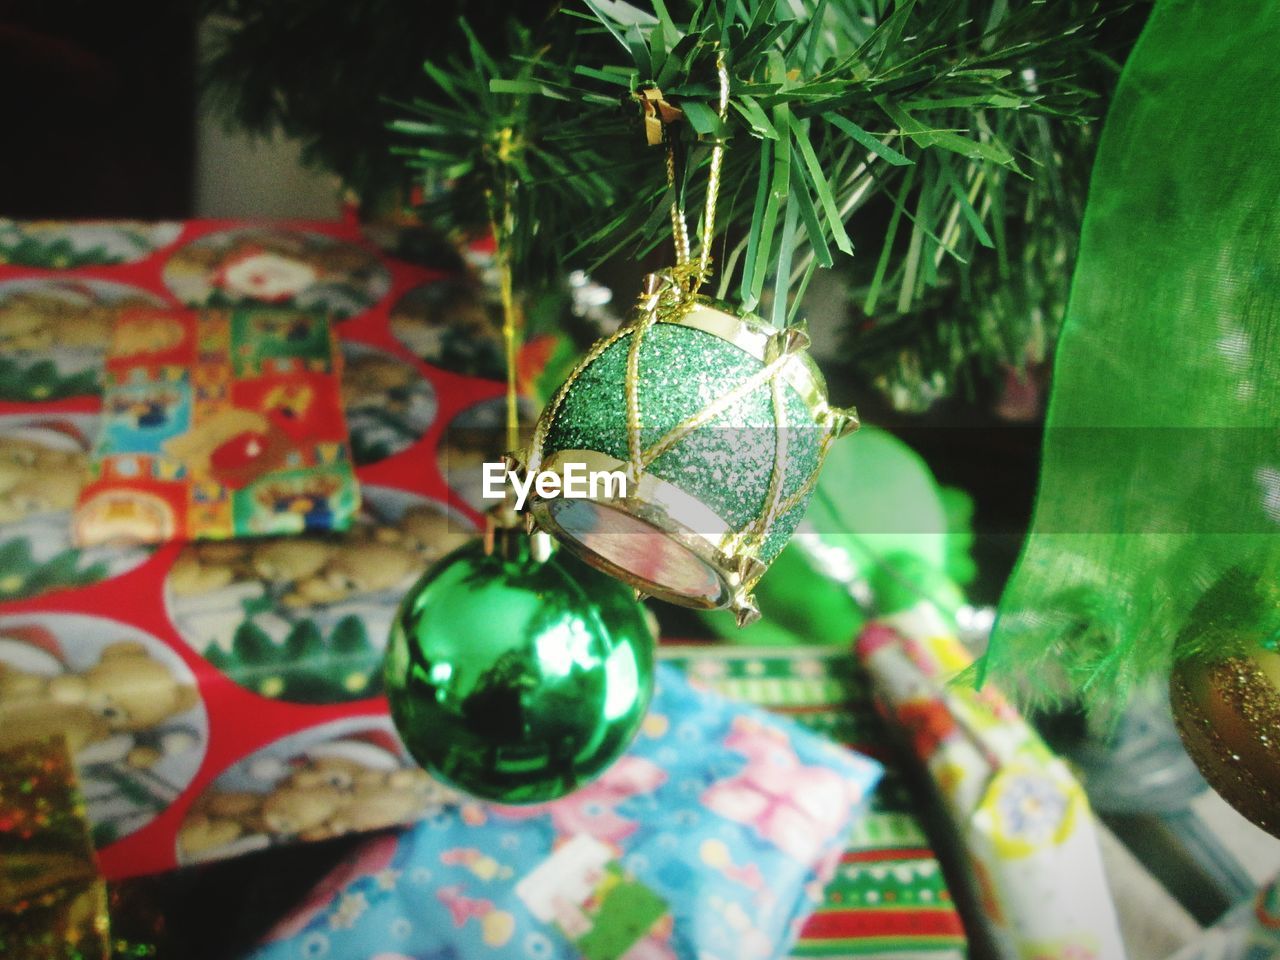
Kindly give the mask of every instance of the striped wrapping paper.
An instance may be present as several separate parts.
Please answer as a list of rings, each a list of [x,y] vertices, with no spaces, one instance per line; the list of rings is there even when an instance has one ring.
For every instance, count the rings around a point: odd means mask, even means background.
[[[850,653],[829,647],[770,648],[664,645],[659,655],[683,668],[691,678],[725,695],[787,714],[811,728],[886,763],[886,772],[866,816],[855,825],[837,873],[825,891],[824,904],[808,921],[792,954],[797,958],[864,958],[870,956],[948,960],[967,956],[967,940],[937,860],[920,825],[894,759],[883,750],[890,739],[873,707],[867,683]]]

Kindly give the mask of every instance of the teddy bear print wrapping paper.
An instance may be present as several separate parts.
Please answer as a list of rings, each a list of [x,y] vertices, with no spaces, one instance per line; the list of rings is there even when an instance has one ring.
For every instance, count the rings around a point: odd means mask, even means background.
[[[133,263],[174,242],[182,232],[183,224],[176,222],[109,221],[18,221],[0,217],[0,262],[33,267],[66,268]]]
[[[11,737],[35,735],[49,725],[69,728],[104,872],[115,878],[269,846],[409,821],[449,800],[399,750],[378,694],[386,627],[405,588],[434,560],[473,534],[478,516],[446,486],[434,465],[439,421],[501,394],[500,383],[438,373],[412,356],[390,333],[386,315],[394,299],[445,274],[382,256],[354,227],[340,224],[273,225],[203,222],[148,232],[130,224],[22,224],[0,223],[0,366],[8,365],[0,403],[0,724]],[[94,502],[95,456],[136,443],[139,421],[151,445],[236,487],[283,435],[291,451],[314,426],[349,437],[359,456],[342,455],[366,492],[344,531],[325,521],[300,534],[138,545],[75,543],[75,505]],[[199,389],[212,384],[239,402],[195,435],[174,423],[200,403]],[[306,518],[318,491],[283,489],[267,477],[287,515]],[[332,781],[312,797],[332,800],[329,810],[304,809],[298,787],[324,776]],[[257,450],[232,448],[243,433]]]
[[[284,838],[320,840],[417,820],[444,807],[465,802],[460,796],[430,779],[421,769],[411,765],[387,718],[349,718],[306,729],[267,745],[222,772],[190,806],[178,832],[178,859],[183,864],[228,857],[263,849]]]
[[[120,310],[138,307],[162,307],[168,302],[162,294],[128,283],[58,273],[49,277],[32,277],[28,271],[6,271],[0,266],[0,355],[0,401],[43,402],[98,394],[112,325]]]
[[[71,519],[101,420],[97,413],[31,413],[0,414],[0,602],[17,600],[54,590],[85,586],[131,570],[151,555],[149,548],[120,546],[79,549],[73,544]]]
[[[163,584],[170,620],[185,642],[232,681],[262,696],[301,703],[328,703],[366,698],[380,691],[382,650],[399,600],[427,566],[467,540],[474,528],[467,516],[423,496],[391,487],[366,485],[363,504],[351,530],[343,534],[183,544]]]
[[[10,749],[32,739],[62,735],[76,764],[97,847],[108,845],[138,830],[178,799],[199,769],[208,737],[208,720],[191,670],[173,650],[150,634],[111,621],[77,614],[43,613],[0,617],[0,749]]]
[[[0,223],[0,729],[34,734],[56,722],[70,731],[101,866],[108,878],[126,877],[349,832],[451,815],[473,822],[483,815],[479,806],[434,784],[410,762],[394,736],[380,690],[379,664],[398,597],[425,567],[474,534],[480,517],[470,502],[480,482],[478,450],[501,444],[502,383],[484,366],[452,361],[457,350],[430,350],[434,329],[456,348],[472,320],[415,313],[416,339],[407,335],[395,307],[457,276],[387,256],[351,223],[188,222],[174,225]],[[99,435],[112,332],[123,315],[181,314],[181,308],[326,312],[342,354],[339,392],[362,498],[348,531],[141,546],[73,544],[71,517]],[[849,834],[838,871],[796,949],[805,956],[849,956],[876,949],[946,960],[963,955],[963,933],[934,858],[892,768]],[[845,742],[867,743],[859,732],[870,707],[864,690],[828,673],[828,661],[757,660],[737,651],[691,652],[680,664],[735,695],[795,712],[797,719]],[[454,860],[477,878],[502,872],[499,862],[462,852]],[[797,697],[790,706],[775,699],[777,676]],[[466,917],[469,895],[459,890],[452,909]]]

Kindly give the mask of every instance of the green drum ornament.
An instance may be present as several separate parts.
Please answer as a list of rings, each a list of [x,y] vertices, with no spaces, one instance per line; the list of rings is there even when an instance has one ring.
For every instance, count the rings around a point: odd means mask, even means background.
[[[629,589],[560,551],[548,557],[536,554],[524,533],[500,531],[498,548],[488,552],[478,539],[433,566],[404,598],[393,624],[384,668],[385,686],[394,723],[409,752],[430,774],[474,796],[507,805],[556,800],[599,775],[628,747],[641,726],[653,689],[653,637],[644,611]]]
[[[544,411],[532,439],[526,469],[559,478],[531,496],[529,509],[535,522],[589,564],[626,582],[639,592],[691,608],[733,608],[741,625],[759,617],[751,590],[802,520],[830,442],[858,427],[855,413],[829,406],[824,378],[807,353],[808,337],[798,326],[779,330],[754,315],[736,313],[709,298],[681,294],[668,277],[649,277],[646,291],[626,325],[591,348]]]

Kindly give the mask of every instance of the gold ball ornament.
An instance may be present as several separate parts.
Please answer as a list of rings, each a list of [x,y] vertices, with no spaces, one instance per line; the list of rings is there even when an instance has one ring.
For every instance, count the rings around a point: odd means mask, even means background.
[[[1214,660],[1188,659],[1177,664],[1172,673],[1170,690],[1175,721],[1187,751],[1211,786],[1241,814],[1274,836],[1280,837],[1280,654],[1261,648],[1251,653]]]

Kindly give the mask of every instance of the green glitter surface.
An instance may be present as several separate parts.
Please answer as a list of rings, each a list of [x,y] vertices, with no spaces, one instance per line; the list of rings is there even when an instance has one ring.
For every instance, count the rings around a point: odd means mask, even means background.
[[[750,392],[655,460],[646,471],[694,495],[734,529],[741,529],[763,513],[778,447],[770,386],[764,385]],[[763,362],[717,336],[683,325],[658,323],[646,332],[639,352],[641,441],[648,448],[681,422],[710,405],[763,367]],[[548,433],[543,453],[572,449],[593,450],[623,461],[628,460],[625,379],[631,336],[623,336],[584,370],[565,396]],[[783,389],[787,443],[783,498],[799,490],[818,467],[822,433],[800,395],[787,384]],[[767,563],[782,549],[804,513],[804,503],[776,520],[766,537],[759,557]]]
[[[578,449],[594,450],[624,461],[628,459],[626,425],[625,375],[630,336],[620,339],[581,372],[564,397],[548,432],[543,448],[546,455],[559,450]]]
[[[787,544],[806,512],[810,497],[806,496],[798,505],[786,513],[776,518],[767,531],[758,553],[758,558],[766,564],[771,563]]]

